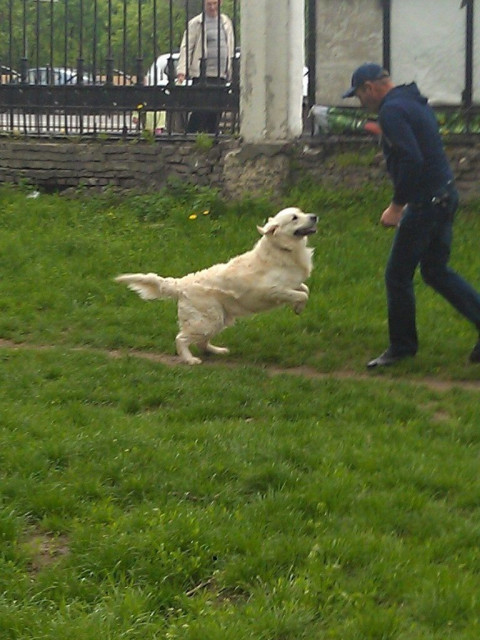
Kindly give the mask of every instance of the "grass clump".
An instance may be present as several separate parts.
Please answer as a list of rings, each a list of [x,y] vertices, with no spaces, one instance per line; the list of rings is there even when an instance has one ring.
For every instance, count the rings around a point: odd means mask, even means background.
[[[199,151],[205,153],[211,150],[214,144],[214,141],[212,137],[206,133],[201,132],[196,134],[195,139],[195,148]]]
[[[201,215],[209,215],[214,219],[225,212],[226,206],[219,196],[218,191],[209,187],[197,187],[190,183],[185,183],[177,179],[171,179],[166,186],[157,193],[134,196],[131,201],[134,213],[139,221],[148,223],[163,222],[167,220],[174,221],[176,217],[193,216],[192,220]]]
[[[378,153],[378,149],[373,148],[362,152],[363,153],[355,152],[344,152],[335,155],[335,165],[340,168],[357,167],[367,167],[372,165]]]

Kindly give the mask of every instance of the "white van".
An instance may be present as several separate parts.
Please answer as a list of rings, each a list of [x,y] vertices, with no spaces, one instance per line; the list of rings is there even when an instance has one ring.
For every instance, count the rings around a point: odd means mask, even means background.
[[[171,80],[175,81],[176,77],[176,69],[179,57],[179,52],[173,52],[172,54],[168,53],[160,55],[154,63],[150,67],[145,77],[145,85],[150,86],[166,86],[169,80],[168,75],[168,67],[170,56],[173,60],[174,66],[174,76]]]

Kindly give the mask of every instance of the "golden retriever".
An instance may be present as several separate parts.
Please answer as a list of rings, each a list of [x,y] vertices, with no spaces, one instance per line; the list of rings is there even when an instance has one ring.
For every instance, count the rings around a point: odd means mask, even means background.
[[[218,354],[228,353],[229,349],[212,345],[209,341],[225,327],[234,324],[235,318],[267,310],[282,305],[290,305],[296,313],[300,313],[308,302],[309,290],[304,281],[311,274],[313,249],[307,246],[307,236],[316,232],[317,215],[302,212],[299,208],[291,207],[281,211],[267,221],[265,225],[257,228],[262,237],[251,250],[228,261],[179,278],[159,276],[153,273],[122,274],[115,281],[124,283],[144,299],[170,298],[178,301],[178,319],[180,330],[176,338],[176,350],[182,361],[189,364],[198,364],[202,361],[191,353],[189,345],[195,345],[203,352]]]

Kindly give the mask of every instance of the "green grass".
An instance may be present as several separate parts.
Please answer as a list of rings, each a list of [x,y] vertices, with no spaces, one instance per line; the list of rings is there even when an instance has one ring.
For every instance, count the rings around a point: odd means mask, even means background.
[[[35,200],[27,200],[24,193],[4,191],[0,215],[1,243],[0,336],[14,340],[108,348],[131,347],[174,353],[173,341],[176,331],[176,310],[172,303],[142,303],[138,297],[113,281],[114,276],[124,271],[151,271],[174,276],[204,267],[250,248],[258,237],[255,225],[276,210],[267,201],[227,207],[208,192],[186,192],[180,199],[177,185],[172,194],[126,198],[113,195],[68,201],[60,196],[43,196]],[[303,315],[298,320],[288,308],[250,318],[225,331],[220,340],[232,348],[230,361],[283,365],[308,364],[325,371],[343,369],[364,370],[365,361],[386,347],[387,338],[383,270],[393,233],[378,226],[379,214],[388,200],[389,190],[384,186],[356,191],[332,192],[302,188],[286,197],[284,204],[295,203],[320,214],[319,232],[310,243],[315,247],[315,268],[309,283],[313,294]],[[472,328],[435,293],[419,282],[418,291],[418,312],[421,347],[417,360],[406,367],[411,376],[433,373],[438,377],[461,379],[478,377],[478,371],[467,364],[467,355],[477,338]],[[478,226],[478,208],[460,211],[452,262],[472,283],[479,283],[478,246],[472,227]]]
[[[255,225],[272,212],[267,201],[227,205],[212,194],[187,190],[182,200],[165,193],[152,196],[83,196],[70,200],[56,195],[27,200],[25,190],[0,189],[0,338],[12,341],[0,349],[0,637],[9,640],[164,640],[477,640],[480,630],[480,541],[478,392],[461,383],[480,379],[480,370],[465,361],[476,337],[469,326],[423,284],[418,286],[419,327],[423,345],[416,359],[384,373],[365,376],[365,360],[385,347],[386,330],[382,271],[392,234],[376,225],[389,189],[366,187],[360,192],[334,192],[306,187],[290,193],[284,204],[297,204],[320,215],[309,305],[299,318],[287,309],[246,319],[224,332],[219,342],[231,347],[231,357],[213,358],[201,367],[167,366],[141,355],[173,352],[175,309],[173,303],[146,303],[111,280],[121,271],[150,270],[177,276],[248,249],[256,239]],[[474,283],[479,284],[478,239],[480,224],[476,205],[459,212],[453,264]],[[305,365],[318,375],[305,376],[296,368]],[[443,389],[431,386],[432,379],[446,383]]]

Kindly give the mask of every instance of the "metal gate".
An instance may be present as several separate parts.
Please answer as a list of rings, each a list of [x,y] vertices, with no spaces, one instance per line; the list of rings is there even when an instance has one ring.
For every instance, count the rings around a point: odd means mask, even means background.
[[[239,91],[239,50],[237,46],[238,9],[239,0],[223,0],[220,11],[229,17],[232,33],[228,42],[229,51],[225,51],[225,25],[221,15],[209,16],[209,0],[4,0],[0,12],[0,132],[22,136],[60,136],[71,135],[120,137],[170,135],[183,135],[188,132],[188,115],[194,112],[222,115],[214,135],[238,131]],[[201,58],[197,75],[193,77],[193,62],[188,70],[196,35],[192,19],[200,15],[201,31]],[[182,39],[187,59],[187,77],[182,83],[178,82],[176,72]],[[211,58],[229,55],[228,76],[218,67],[218,75],[211,71]],[[208,49],[207,36],[217,43],[218,51],[213,54]]]

